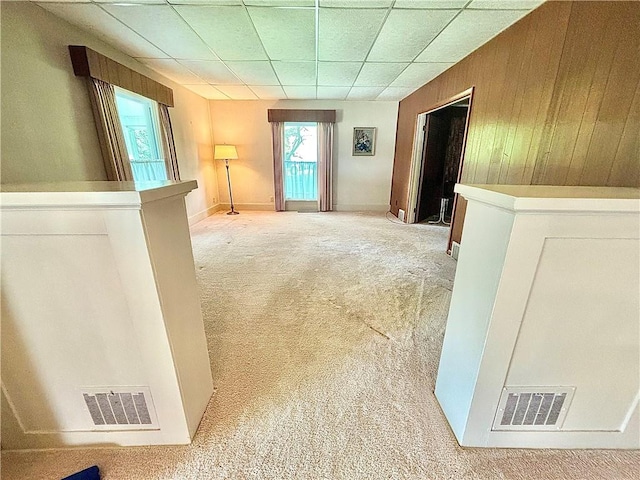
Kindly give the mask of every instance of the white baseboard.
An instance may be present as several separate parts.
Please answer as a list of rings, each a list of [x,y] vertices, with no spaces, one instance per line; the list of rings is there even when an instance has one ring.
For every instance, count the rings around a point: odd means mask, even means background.
[[[215,204],[208,208],[188,217],[189,227],[195,224],[213,214],[222,209],[221,204]]]
[[[389,204],[333,204],[333,211],[356,212],[388,212],[390,207]]]
[[[275,207],[274,203],[234,203],[234,209],[240,212],[244,210],[247,211],[275,211]],[[219,210],[230,210],[230,204],[225,203],[221,203]]]

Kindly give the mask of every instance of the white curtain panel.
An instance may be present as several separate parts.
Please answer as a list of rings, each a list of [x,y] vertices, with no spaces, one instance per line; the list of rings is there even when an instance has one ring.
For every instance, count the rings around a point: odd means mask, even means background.
[[[92,107],[108,180],[113,181],[133,181],[133,176],[129,162],[124,138],[117,110],[115,98],[115,90],[112,85],[103,81],[90,77],[88,82]]]
[[[323,212],[332,210],[333,201],[332,194],[332,174],[333,152],[333,123],[325,122],[318,122],[318,148],[319,152],[318,163],[318,182],[319,210]]]
[[[274,169],[274,185],[275,195],[274,193],[275,207],[275,211],[285,211],[285,205],[284,184],[283,175],[283,140],[284,122],[271,122],[272,136],[273,155]]]

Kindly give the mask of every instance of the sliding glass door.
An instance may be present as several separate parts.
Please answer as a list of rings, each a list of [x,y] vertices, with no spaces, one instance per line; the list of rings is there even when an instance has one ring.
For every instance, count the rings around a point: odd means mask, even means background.
[[[316,122],[285,122],[284,126],[283,161],[283,176],[285,200],[318,201],[318,128]]]

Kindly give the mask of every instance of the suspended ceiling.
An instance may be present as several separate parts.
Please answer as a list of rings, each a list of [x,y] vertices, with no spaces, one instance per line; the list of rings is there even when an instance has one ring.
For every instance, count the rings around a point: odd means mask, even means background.
[[[544,0],[168,0],[103,0],[87,1],[68,0],[34,2],[52,13],[90,32],[156,71],[206,98],[213,99],[295,99],[400,100],[444,71],[541,4]]]

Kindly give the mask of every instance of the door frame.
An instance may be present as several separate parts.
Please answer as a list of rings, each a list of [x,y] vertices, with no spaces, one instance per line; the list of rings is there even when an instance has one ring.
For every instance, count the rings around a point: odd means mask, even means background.
[[[464,99],[468,98],[469,102],[463,137],[463,142],[458,174],[457,183],[461,180],[463,167],[472,106],[475,86],[470,87],[470,88],[434,105],[425,111],[417,115],[414,136],[408,193],[408,202],[406,216],[406,223],[415,223],[416,218],[417,202],[419,194],[422,165],[423,152],[425,143],[424,127],[427,123],[427,116],[434,112],[450,106]],[[451,227],[455,218],[457,198],[456,193],[454,200],[447,250],[450,251],[451,245]]]

